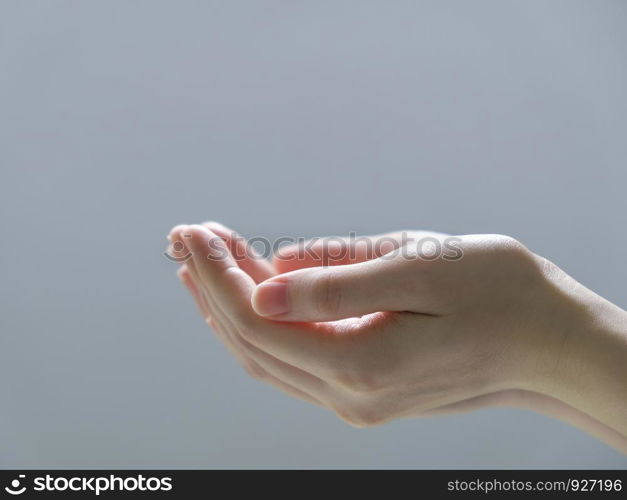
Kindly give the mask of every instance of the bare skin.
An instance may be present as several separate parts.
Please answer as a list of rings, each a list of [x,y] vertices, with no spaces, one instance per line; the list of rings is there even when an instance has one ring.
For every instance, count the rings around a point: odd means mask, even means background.
[[[249,374],[301,399],[329,408],[348,423],[361,427],[377,425],[394,419],[440,415],[497,406],[525,408],[564,420],[627,453],[627,313],[579,284],[551,262],[533,253],[514,239],[499,235],[460,235],[458,245],[464,256],[456,260],[424,259],[400,239],[400,233],[371,237],[371,242],[387,241],[371,256],[361,248],[331,262],[328,246],[320,245],[315,257],[293,258],[298,248],[287,248],[271,262],[251,256],[239,259],[245,240],[217,222],[198,225],[176,226],[169,235],[171,255],[192,253],[177,274],[193,296],[202,315]],[[416,239],[428,236],[443,242],[444,234],[414,232]]]

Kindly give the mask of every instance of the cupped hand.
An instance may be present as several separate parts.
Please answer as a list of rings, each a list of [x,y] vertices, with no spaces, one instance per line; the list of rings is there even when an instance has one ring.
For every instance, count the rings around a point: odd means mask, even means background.
[[[172,241],[180,241],[192,255],[181,275],[194,289],[200,309],[225,338],[253,375],[271,377],[273,382],[291,393],[333,409],[340,416],[354,425],[370,425],[431,410],[494,392],[519,387],[519,380],[529,377],[528,368],[537,364],[536,344],[548,345],[547,337],[557,338],[543,319],[551,308],[551,290],[544,286],[542,262],[513,239],[500,236],[465,236],[457,243],[464,256],[456,260],[423,256],[411,243],[373,259],[355,254],[353,263],[328,267],[309,267],[274,276],[273,267],[297,266],[298,259],[287,259],[285,250],[273,265],[256,257],[234,261],[232,245],[246,244],[223,227],[194,225],[174,228]],[[426,233],[415,233],[415,239],[422,240]],[[442,241],[445,235],[428,235]],[[550,358],[549,348],[542,355]]]
[[[350,424],[361,427],[375,425],[398,418],[466,411],[488,406],[514,406],[530,408],[562,418],[611,443],[626,446],[622,433],[559,399],[552,392],[551,378],[564,362],[562,356],[573,328],[582,317],[564,289],[572,289],[576,283],[547,260],[532,253],[514,238],[498,235],[469,235],[452,238],[440,233],[405,232],[362,238],[357,242],[346,240],[319,240],[305,252],[302,245],[283,248],[271,262],[256,256],[242,237],[218,223],[174,227],[170,235],[171,251],[192,255],[179,270],[179,275],[195,299],[200,312],[251,376],[263,380],[296,397],[329,408]]]

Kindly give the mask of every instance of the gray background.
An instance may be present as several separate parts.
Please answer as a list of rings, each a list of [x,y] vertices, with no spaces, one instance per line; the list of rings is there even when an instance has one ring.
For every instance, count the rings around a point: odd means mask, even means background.
[[[176,278],[175,267],[161,256],[167,231],[175,223],[217,219],[250,236],[361,234],[404,228],[428,228],[455,233],[494,232],[512,234],[601,294],[625,308],[627,105],[627,3],[623,1],[430,1],[262,1],[0,1],[0,118],[1,208],[0,467],[626,467],[626,457],[565,424],[524,411],[494,410],[430,420],[403,421],[367,431],[350,428],[325,411],[297,401],[247,378],[203,323]]]

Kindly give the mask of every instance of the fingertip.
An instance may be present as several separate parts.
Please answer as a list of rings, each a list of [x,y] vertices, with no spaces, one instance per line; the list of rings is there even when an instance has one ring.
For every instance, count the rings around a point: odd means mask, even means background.
[[[167,237],[168,240],[171,241],[175,238],[180,237],[181,232],[188,226],[185,224],[180,224],[175,226],[170,230],[170,231]]]
[[[206,252],[209,243],[211,243],[213,239],[217,239],[222,240],[206,227],[199,224],[193,224],[185,227],[185,231],[181,233],[184,243],[189,249],[202,250]]]
[[[164,254],[171,260],[180,263],[184,262],[187,258],[189,252],[180,234],[184,233],[187,226],[183,225],[178,225],[173,228],[168,236],[169,243]]]

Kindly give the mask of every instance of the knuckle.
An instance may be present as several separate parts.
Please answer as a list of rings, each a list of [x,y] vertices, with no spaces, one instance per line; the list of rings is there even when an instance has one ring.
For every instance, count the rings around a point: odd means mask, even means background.
[[[324,272],[317,278],[312,287],[313,299],[314,305],[319,313],[325,316],[334,316],[340,311],[342,298],[342,291],[337,279],[333,272]]]
[[[517,265],[525,265],[535,263],[534,254],[522,243],[513,237],[501,235],[495,235],[493,242],[493,248],[503,263],[517,263]]]

